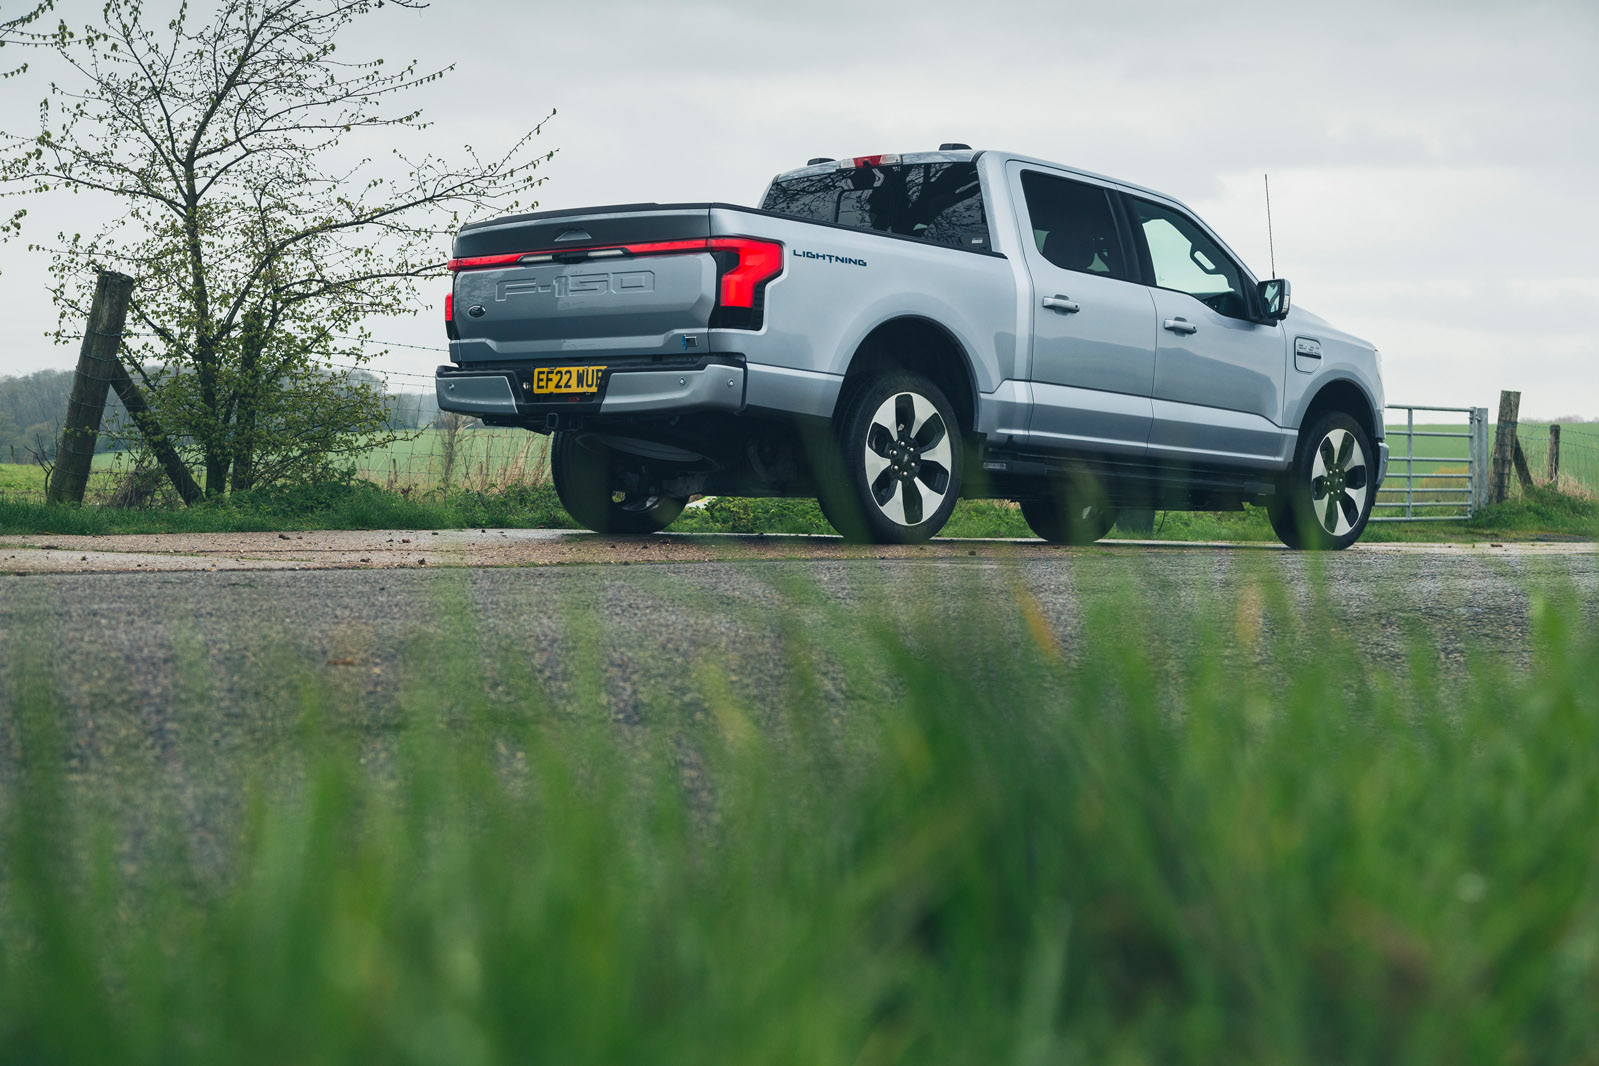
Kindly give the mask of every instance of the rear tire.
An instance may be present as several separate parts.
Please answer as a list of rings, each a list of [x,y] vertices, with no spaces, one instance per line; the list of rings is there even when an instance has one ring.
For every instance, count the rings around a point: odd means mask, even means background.
[[[685,498],[665,494],[647,483],[635,488],[626,488],[619,453],[595,441],[587,440],[571,432],[560,431],[553,435],[550,462],[555,489],[563,506],[575,521],[593,531],[610,534],[645,534],[659,532],[677,519],[687,502]]]
[[[963,443],[952,405],[937,386],[917,373],[893,371],[866,378],[843,398],[835,424],[836,462],[826,464],[834,469],[822,472],[819,503],[828,520],[848,541],[905,544],[924,542],[938,532],[947,521],[959,496]]]
[[[1058,482],[1049,497],[1020,500],[1021,511],[1030,528],[1046,542],[1068,545],[1088,545],[1104,537],[1116,523],[1117,511],[1105,499],[1102,491],[1091,481]]]
[[[1375,481],[1377,453],[1363,427],[1347,413],[1336,411],[1327,413],[1301,431],[1293,463],[1268,506],[1268,516],[1277,535],[1289,548],[1309,550],[1343,550],[1357,541],[1366,527],[1377,494]]]

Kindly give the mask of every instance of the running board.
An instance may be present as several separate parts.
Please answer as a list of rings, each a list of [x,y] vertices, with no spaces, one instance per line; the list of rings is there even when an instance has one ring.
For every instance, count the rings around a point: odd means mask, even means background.
[[[990,446],[983,451],[980,462],[981,471],[995,481],[1048,480],[1088,476],[1099,482],[1114,499],[1170,499],[1174,497],[1245,499],[1275,495],[1276,480],[1257,471],[1244,471],[1215,466],[1163,464],[1091,455],[1067,455]]]

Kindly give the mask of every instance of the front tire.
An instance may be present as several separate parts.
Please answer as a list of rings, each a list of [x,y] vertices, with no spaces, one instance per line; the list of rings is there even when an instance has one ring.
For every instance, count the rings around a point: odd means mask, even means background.
[[[919,374],[897,371],[869,377],[844,398],[836,424],[837,468],[824,478],[819,501],[826,519],[849,541],[908,544],[927,541],[946,524],[958,498],[963,448],[960,429],[951,404],[937,386]]]
[[[1341,550],[1355,543],[1364,531],[1376,500],[1376,452],[1366,432],[1355,419],[1343,412],[1329,412],[1301,431],[1293,465],[1282,480],[1267,512],[1277,536],[1290,548],[1310,550]]]
[[[550,463],[555,489],[564,508],[578,524],[597,532],[611,534],[646,534],[658,532],[677,519],[687,502],[685,498],[664,494],[639,472],[624,472],[619,453],[594,440],[560,430],[553,435]]]

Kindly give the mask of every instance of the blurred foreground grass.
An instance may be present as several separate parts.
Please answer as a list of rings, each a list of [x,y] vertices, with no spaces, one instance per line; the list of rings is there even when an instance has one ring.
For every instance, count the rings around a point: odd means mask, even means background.
[[[1535,605],[1535,660],[1525,672],[1488,658],[1448,675],[1422,642],[1392,670],[1364,658],[1319,600],[1265,585],[1194,608],[1104,589],[1083,600],[1071,638],[1055,631],[1021,584],[1007,603],[981,602],[955,579],[925,611],[839,614],[798,586],[774,614],[788,631],[781,683],[762,703],[740,702],[724,669],[683,649],[703,698],[638,720],[612,716],[598,653],[573,665],[559,700],[525,659],[497,650],[493,618],[477,616],[462,583],[441,579],[438,617],[420,631],[392,706],[356,715],[349,682],[263,654],[260,667],[294,695],[221,707],[197,658],[160,729],[114,740],[93,709],[61,706],[44,632],[14,635],[0,701],[0,1058],[17,1062],[1096,1063],[1581,1062],[1599,1045],[1599,642],[1573,602]],[[217,721],[232,716],[257,726],[250,744],[215,744]],[[600,621],[578,609],[566,622],[581,636]]]

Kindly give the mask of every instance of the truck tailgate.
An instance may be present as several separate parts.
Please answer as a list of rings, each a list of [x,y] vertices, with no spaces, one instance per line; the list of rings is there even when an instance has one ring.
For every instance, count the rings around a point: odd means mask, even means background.
[[[516,216],[462,229],[455,243],[454,324],[459,338],[452,341],[452,354],[459,364],[490,363],[542,355],[581,354],[584,350],[622,349],[644,354],[683,350],[683,335],[702,333],[709,325],[717,294],[717,266],[710,250],[697,254],[648,254],[651,246],[708,238],[710,229],[709,205],[628,205],[580,212]]]

